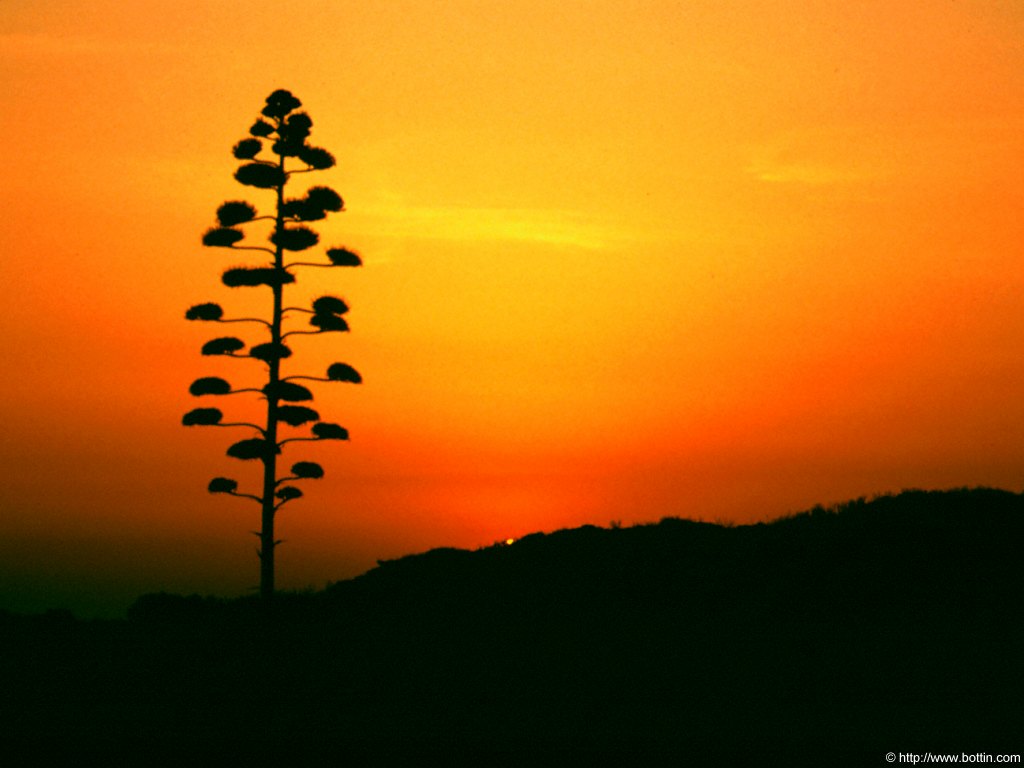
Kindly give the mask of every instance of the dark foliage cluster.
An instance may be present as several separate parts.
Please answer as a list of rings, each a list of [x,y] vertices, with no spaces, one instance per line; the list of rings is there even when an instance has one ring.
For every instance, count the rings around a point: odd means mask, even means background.
[[[239,230],[229,227],[218,227],[207,230],[202,237],[202,244],[209,247],[230,247],[240,241],[244,238],[244,233]]]
[[[263,286],[274,287],[296,282],[294,276],[286,270],[270,267],[238,267],[226,270],[222,275],[222,282],[229,287],[250,287]]]
[[[235,337],[218,337],[205,343],[201,349],[201,353],[208,356],[219,355],[232,355],[240,351],[245,348],[245,344],[242,340]]]
[[[268,342],[266,343],[253,346],[250,350],[250,356],[268,363],[273,360],[281,360],[290,357],[292,353],[290,348],[279,342]]]
[[[280,454],[281,450],[280,447],[273,444],[262,438],[251,438],[241,440],[229,446],[226,452],[228,456],[234,458],[245,461],[256,460],[264,460],[269,454]]]
[[[311,422],[319,421],[320,417],[316,411],[310,408],[302,406],[287,405],[283,405],[278,407],[277,416],[280,421],[294,427],[298,427]]]
[[[587,526],[472,551],[441,549],[392,561],[317,593],[283,594],[271,609],[251,598],[232,600],[151,594],[136,601],[126,622],[77,622],[67,616],[25,618],[0,614],[6,756],[28,746],[44,756],[61,742],[73,746],[79,763],[178,764],[185,762],[291,765],[883,765],[887,751],[1018,753],[1024,679],[1024,617],[1019,606],[1024,587],[1024,496],[981,489],[950,492],[914,492],[817,510],[770,524],[728,527],[682,520],[611,530]]]
[[[226,228],[251,221],[256,217],[257,213],[256,209],[249,203],[245,201],[230,201],[224,203],[217,209],[216,216],[221,227]]]
[[[186,311],[186,320],[216,321],[223,317],[223,310],[217,303],[202,303],[204,304],[195,305]]]
[[[333,265],[337,266],[350,267],[361,266],[362,262],[359,256],[354,252],[345,248],[334,248],[326,250],[327,255]]]
[[[314,399],[312,393],[308,388],[293,382],[283,381],[279,381],[264,386],[262,392],[267,396],[274,396],[280,401],[294,402],[307,401]]]
[[[212,395],[223,395],[231,393],[230,383],[223,379],[218,377],[204,377],[194,381],[190,386],[189,391],[193,396]]]
[[[335,381],[356,383],[360,383],[362,379],[360,375],[355,369],[348,365],[343,363],[335,363],[329,366],[327,373],[328,379]]]

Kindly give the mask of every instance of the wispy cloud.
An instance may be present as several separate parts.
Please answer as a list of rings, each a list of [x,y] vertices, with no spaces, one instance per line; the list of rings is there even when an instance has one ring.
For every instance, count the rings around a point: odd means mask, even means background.
[[[767,183],[818,186],[838,185],[867,181],[884,175],[891,158],[893,137],[850,125],[832,125],[793,130],[777,135],[762,145],[753,147],[745,171],[758,180]]]
[[[0,34],[0,58],[18,58],[27,59],[39,57],[71,57],[87,55],[148,55],[161,52],[175,52],[174,47],[156,40],[111,39],[93,35],[66,35],[27,33]]]
[[[377,206],[364,209],[364,215],[370,221],[380,225],[381,232],[396,236],[467,241],[508,241],[531,242],[588,249],[600,249],[624,238],[621,232],[594,222],[590,216],[579,212],[495,207],[449,206],[426,207],[395,204]]]
[[[872,174],[862,170],[825,164],[803,163],[762,162],[749,165],[746,170],[760,181],[775,183],[787,183],[819,186],[840,184],[861,181],[871,178]]]

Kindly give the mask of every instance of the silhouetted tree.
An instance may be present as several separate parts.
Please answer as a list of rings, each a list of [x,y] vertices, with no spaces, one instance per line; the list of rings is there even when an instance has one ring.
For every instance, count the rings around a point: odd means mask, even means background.
[[[269,264],[228,268],[221,277],[227,287],[267,287],[273,295],[269,318],[226,318],[218,303],[197,304],[188,309],[185,319],[221,323],[252,323],[264,326],[269,334],[265,341],[246,348],[246,342],[233,336],[211,339],[202,348],[202,354],[251,359],[262,363],[267,377],[260,388],[235,389],[224,379],[208,376],[194,381],[189,389],[193,396],[221,396],[243,392],[259,393],[266,402],[265,423],[225,422],[218,408],[195,408],[183,416],[184,426],[246,427],[255,430],[256,436],[236,442],[227,449],[228,457],[262,462],[263,477],[261,493],[241,493],[235,480],[219,476],[209,482],[208,490],[253,500],[262,507],[261,528],[255,535],[259,536],[260,594],[264,599],[273,596],[274,588],[275,514],[281,507],[304,494],[292,481],[323,478],[324,472],[318,463],[303,461],[292,464],[289,474],[279,477],[278,458],[285,444],[295,441],[348,440],[346,428],[321,420],[318,412],[299,403],[313,401],[313,392],[296,380],[360,383],[362,377],[346,363],[331,363],[324,376],[282,375],[282,362],[293,354],[285,342],[290,336],[348,331],[346,302],[335,296],[320,296],[307,308],[284,306],[284,286],[295,282],[295,267],[346,267],[362,265],[358,254],[343,247],[326,249],[327,262],[285,261],[286,253],[303,252],[318,244],[319,236],[308,224],[344,209],[340,194],[325,186],[311,186],[299,197],[286,197],[286,186],[298,175],[329,169],[336,163],[329,151],[308,143],[313,120],[300,110],[301,102],[286,90],[276,90],[268,97],[260,117],[250,126],[249,135],[234,146],[233,155],[242,162],[234,176],[240,184],[269,192],[273,197],[273,214],[259,215],[256,207],[245,201],[226,201],[216,210],[217,225],[207,230],[201,239],[204,246],[261,252],[269,256]],[[263,245],[246,245],[244,227],[261,221],[270,232]],[[283,331],[284,320],[295,312],[307,316],[309,329]],[[278,438],[281,424],[293,427],[312,425],[310,436]]]

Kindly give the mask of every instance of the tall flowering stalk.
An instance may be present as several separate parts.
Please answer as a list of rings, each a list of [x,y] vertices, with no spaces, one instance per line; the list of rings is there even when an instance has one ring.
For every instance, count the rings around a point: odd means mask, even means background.
[[[361,383],[361,376],[349,364],[333,362],[322,377],[299,375],[282,376],[282,362],[293,355],[285,340],[296,335],[348,332],[348,305],[339,297],[327,295],[315,299],[309,308],[284,306],[284,286],[295,282],[294,269],[361,266],[359,255],[343,247],[326,249],[326,261],[286,261],[286,255],[305,251],[319,244],[319,235],[306,224],[343,210],[343,199],[327,186],[311,186],[300,197],[286,197],[286,188],[295,176],[330,169],[336,162],[327,150],[308,144],[313,120],[299,109],[302,103],[286,90],[273,91],[259,117],[249,129],[249,135],[233,147],[234,157],[243,162],[233,176],[240,184],[273,193],[273,214],[259,215],[256,207],[245,201],[226,201],[216,210],[217,225],[206,231],[201,240],[204,246],[266,253],[268,264],[228,268],[220,278],[227,287],[269,287],[273,299],[269,318],[225,318],[223,310],[216,302],[194,305],[185,312],[188,320],[262,325],[268,335],[253,347],[235,336],[216,337],[202,346],[202,354],[256,360],[266,372],[261,388],[234,389],[224,378],[206,377],[193,381],[189,392],[195,396],[222,396],[244,392],[259,393],[267,403],[264,423],[226,422],[219,408],[195,408],[183,416],[184,426],[242,427],[254,430],[254,436],[231,444],[226,455],[244,461],[261,461],[264,470],[260,493],[240,493],[237,481],[223,477],[211,479],[207,490],[256,501],[261,506],[261,527],[259,531],[260,596],[269,600],[275,589],[275,549],[281,542],[275,539],[275,514],[286,504],[304,495],[293,481],[322,478],[325,472],[319,464],[303,460],[291,465],[288,475],[279,472],[278,459],[287,443],[305,441],[348,440],[348,430],[336,424],[321,421],[318,412],[301,403],[313,401],[313,393],[298,380]],[[271,232],[261,244],[246,245],[246,229],[257,221]],[[311,425],[310,436],[280,438],[279,427],[283,424],[292,427]],[[304,329],[284,330],[284,321],[301,317],[309,323]]]

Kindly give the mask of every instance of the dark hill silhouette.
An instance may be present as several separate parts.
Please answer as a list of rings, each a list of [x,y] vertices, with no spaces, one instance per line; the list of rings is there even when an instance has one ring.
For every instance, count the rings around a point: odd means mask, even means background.
[[[229,764],[423,765],[432,756],[459,765],[835,764],[883,765],[885,752],[1018,753],[1024,682],[1024,562],[1024,496],[1004,491],[979,489],[942,492],[915,491],[803,513],[771,523],[733,527],[675,519],[623,529],[585,526],[473,551],[441,549],[382,563],[366,574],[315,593],[281,595],[269,616],[255,600],[147,595],[136,601],[126,622],[78,622],[63,612],[29,618],[0,613],[0,634],[12,650],[0,656],[4,712],[15,746],[44,750],[73,744],[79,757],[148,755],[136,764],[224,761]],[[257,672],[269,657],[270,680]]]

